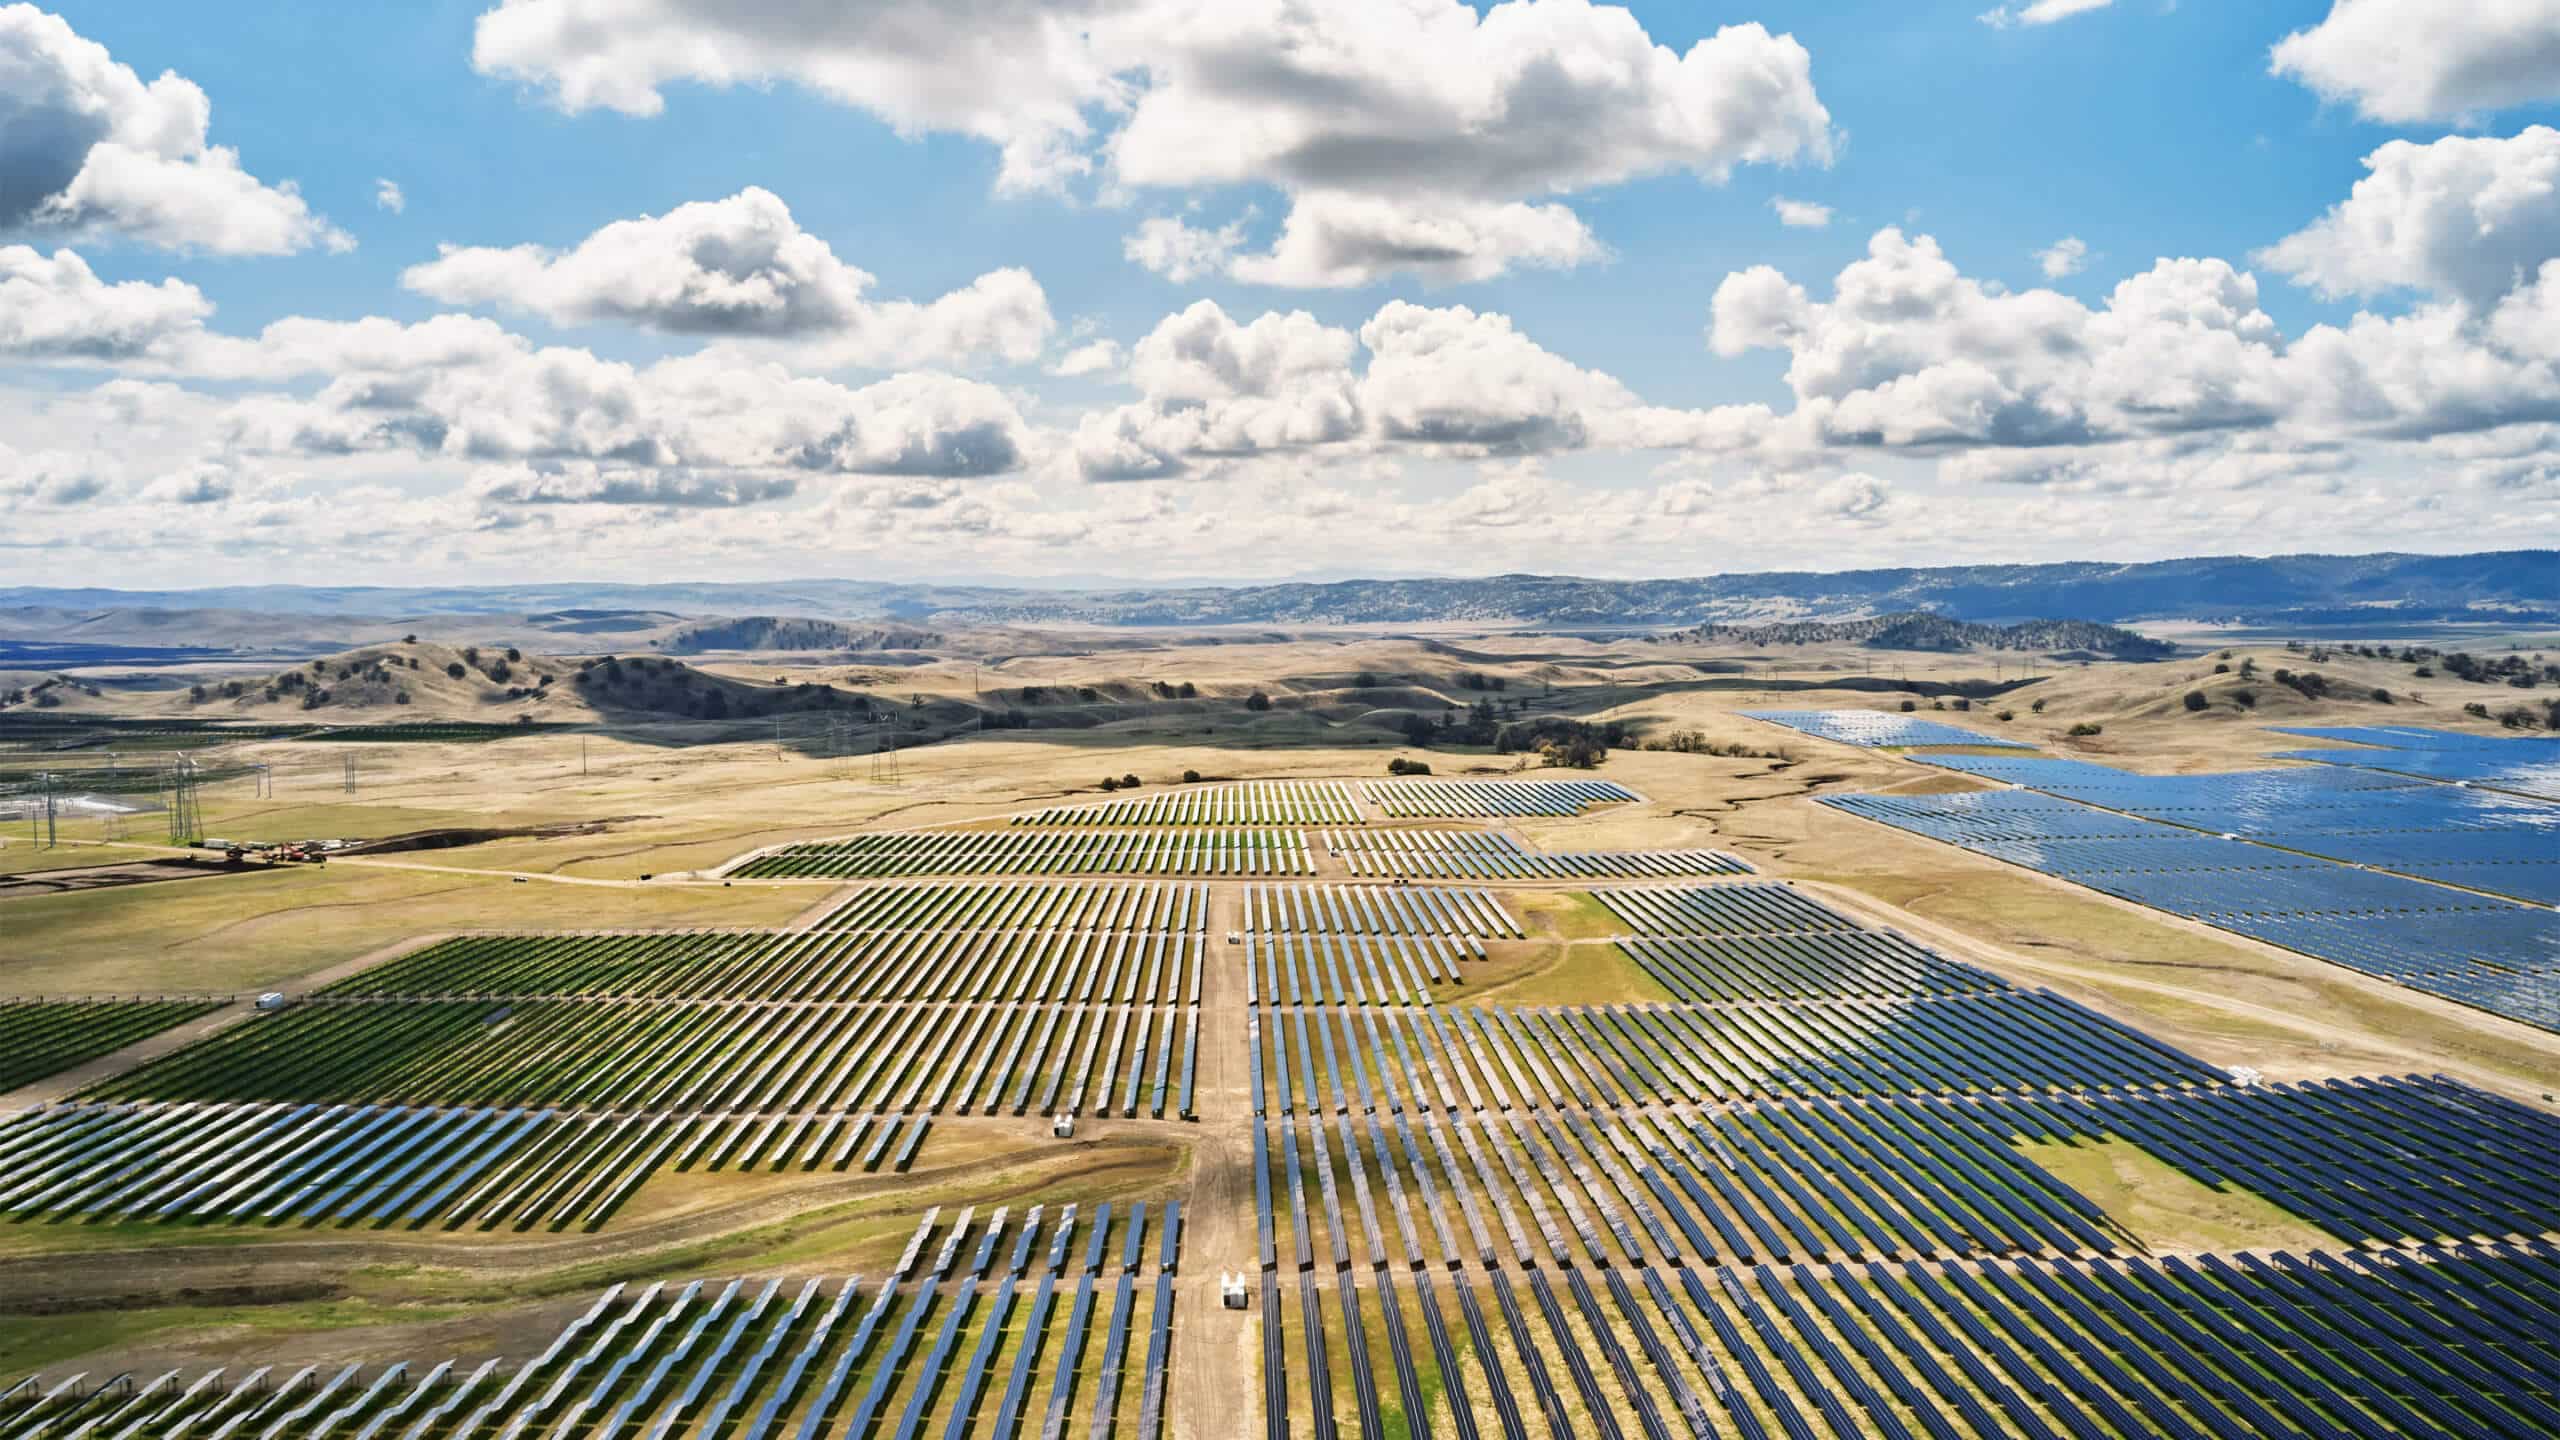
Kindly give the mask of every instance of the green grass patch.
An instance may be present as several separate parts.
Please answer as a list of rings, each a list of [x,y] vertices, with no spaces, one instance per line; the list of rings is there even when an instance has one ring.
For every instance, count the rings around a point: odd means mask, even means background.
[[[2252,1190],[2211,1188],[2131,1140],[2080,1140],[2070,1143],[2032,1142],[2019,1145],[2019,1152],[2099,1205],[2116,1223],[2152,1251],[2220,1251],[2331,1246],[2338,1238]]]

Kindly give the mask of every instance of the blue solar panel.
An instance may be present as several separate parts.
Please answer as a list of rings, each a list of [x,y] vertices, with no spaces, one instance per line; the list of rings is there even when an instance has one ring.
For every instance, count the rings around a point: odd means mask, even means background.
[[[2270,727],[2279,733],[2407,751],[2466,751],[2499,750],[2517,744],[2554,743],[2537,737],[2505,737],[2485,736],[2425,727],[2321,726],[2293,727]]]
[[[2005,816],[2005,822],[1969,821],[1972,841],[2148,838],[2158,847],[2172,846],[2147,820],[2379,869],[2439,883],[2544,903],[2560,902],[2560,807],[2506,794],[2447,786],[2412,777],[2337,767],[2162,776],[2143,775],[2079,761],[2028,757],[1943,756],[1929,760],[1939,767],[2024,786],[2084,817],[2101,814],[2089,805],[2142,818],[2079,818],[2049,809],[1991,809],[1987,797],[1963,797],[1974,806]],[[2196,869],[2183,853],[2163,847],[2158,860],[2124,867],[2102,866],[2075,852],[2063,867],[2005,853],[1999,857],[2055,871],[2108,868]],[[2276,868],[2277,861],[2236,857],[2200,863],[2221,868]]]
[[[2055,796],[1994,792],[1951,796],[1829,796],[1821,803],[2187,918],[2191,918],[2534,1024],[2560,1030],[2560,913],[2446,887],[2455,884],[2507,894],[2548,894],[2560,886],[2560,862],[2503,862],[2473,858],[2491,842],[2514,844],[2520,833],[2548,848],[2550,831],[2369,832],[2355,842],[2396,856],[2393,867],[2445,882],[2438,884],[2094,809]],[[2450,860],[2409,859],[2413,847],[2444,845]],[[2403,791],[2373,792],[2376,804],[2389,807]],[[2276,844],[2305,844],[2295,835]]]
[[[2504,750],[2395,751],[2387,750],[2286,751],[2281,758],[2309,760],[2332,766],[2359,768],[2438,781],[2485,786],[2560,803],[2560,747],[2536,745],[2534,755],[2516,756]]]
[[[2033,749],[2025,743],[1983,734],[1950,725],[1893,712],[1853,710],[1765,710],[1740,712],[1745,716],[1799,731],[1813,737],[1864,748],[1927,746],[1964,746]]]

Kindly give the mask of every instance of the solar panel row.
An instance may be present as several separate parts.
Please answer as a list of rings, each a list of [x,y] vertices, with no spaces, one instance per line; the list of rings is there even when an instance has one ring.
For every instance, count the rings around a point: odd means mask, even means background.
[[[1168,998],[1131,1002],[1127,994],[1141,983],[1166,996],[1131,963],[1116,972],[1088,971],[1075,991],[1027,1002],[523,1001],[350,1001],[308,1005],[230,1031],[97,1084],[86,1094],[98,1099],[371,1101],[496,1106],[566,1105],[657,1113],[745,1110],[799,1115],[854,1111],[1087,1112],[1164,1115],[1175,1049],[1183,1053],[1187,1093],[1192,1052],[1176,1035],[1197,1027],[1197,1005]]]
[[[686,1119],[501,1108],[280,1104],[236,1105],[65,1106],[23,1116],[0,1128],[0,1159],[13,1181],[0,1195],[0,1210],[17,1220],[80,1214],[126,1220],[474,1225],[601,1224],[671,1152],[692,1124]]]
[[[1017,826],[1099,825],[1187,826],[1241,825],[1356,824],[1364,819],[1347,785],[1336,781],[1268,781],[1170,790],[1146,796],[1047,807],[1012,819]]]
[[[2219,1072],[2049,991],[2005,991],[1915,999],[1838,1000],[1804,1004],[1381,1008],[1304,1005],[1268,1011],[1270,1096],[1276,1109],[1314,1113],[1373,1103],[1380,1074],[1399,1073],[1416,1097],[1434,1096],[1446,1108],[1549,1104],[1617,1107],[1678,1104],[1775,1095],[1831,1096],[1968,1093],[2217,1083]]]
[[[903,875],[1013,874],[1156,874],[1250,876],[1311,874],[1304,833],[1296,830],[1186,831],[1035,830],[877,833],[790,846],[751,858],[726,873],[749,879],[828,879]]]
[[[982,1220],[965,1211],[945,1229],[930,1211],[890,1273],[869,1287],[860,1276],[801,1280],[787,1296],[783,1279],[610,1287],[511,1375],[494,1360],[466,1373],[453,1363],[383,1365],[367,1383],[359,1366],[208,1371],[192,1379],[174,1369],[146,1383],[83,1389],[76,1381],[35,1390],[29,1403],[0,1410],[15,1435],[100,1437],[263,1436],[300,1440],[548,1435],[593,1440],[678,1434],[802,1440],[836,1434],[960,1437],[987,1412],[1002,1436],[1038,1423],[1048,1434],[1127,1432],[1114,1415],[1130,1385],[1125,1350],[1132,1334],[1147,1334],[1137,1436],[1152,1440],[1161,1402],[1180,1224],[1178,1207],[1126,1206],[1115,1260],[1104,1270],[1115,1217],[1108,1203],[1096,1208],[1081,1266],[1070,1260],[1078,1213],[1072,1204],[1044,1232],[1041,1206],[1012,1230],[1005,1209]],[[1112,1287],[1099,1363],[1085,1364],[1097,1285]],[[1074,1295],[1072,1314],[1057,1320],[1052,1299],[1061,1288]],[[1143,1243],[1152,1217],[1160,1242],[1151,1267]],[[1000,1401],[986,1396],[1000,1364],[1008,1377]],[[924,1245],[940,1230],[942,1242],[927,1260]],[[1026,1310],[1018,1298],[1026,1281],[1035,1287]],[[1046,1404],[1031,1391],[1046,1379]]]
[[[1740,712],[1743,716],[1788,728],[1813,737],[1862,748],[1958,746],[2033,749],[2029,744],[1898,713],[1850,709],[1846,710],[1754,710]]]
[[[1719,851],[1610,852],[1547,852],[1530,850],[1505,833],[1463,830],[1379,829],[1360,832],[1323,831],[1322,840],[1326,855],[1341,858],[1354,876],[1477,879],[1647,878],[1750,873],[1750,865],[1736,857]]]
[[[1208,893],[1204,886],[1108,881],[1060,883],[889,883],[864,886],[818,922],[821,928],[853,930],[959,930],[1028,929],[1178,931],[1204,928]]]
[[[1099,977],[1114,980],[1099,993],[1125,1001],[1170,1001],[1181,997],[1206,948],[1205,907],[1168,918],[1191,925],[1187,932],[1059,926],[1028,929],[732,932],[466,937],[429,946],[328,988],[319,1003],[356,998],[578,998],[837,1001],[862,999],[1020,1001],[1085,995]]]
[[[1470,818],[1571,816],[1597,805],[1640,802],[1644,797],[1614,782],[1595,780],[1464,780],[1410,779],[1361,782],[1361,793],[1368,802],[1393,818]]]
[[[143,1000],[137,999],[0,1001],[0,1093],[11,1091],[82,1064],[219,1008],[221,1002],[202,999]]]

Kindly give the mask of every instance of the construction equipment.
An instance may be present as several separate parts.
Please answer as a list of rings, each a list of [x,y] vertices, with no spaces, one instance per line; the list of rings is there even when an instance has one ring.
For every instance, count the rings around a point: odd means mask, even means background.
[[[208,838],[196,843],[195,848],[222,853],[227,863],[241,864],[253,859],[268,864],[325,864],[329,848],[335,848],[332,842],[316,840],[269,842]]]

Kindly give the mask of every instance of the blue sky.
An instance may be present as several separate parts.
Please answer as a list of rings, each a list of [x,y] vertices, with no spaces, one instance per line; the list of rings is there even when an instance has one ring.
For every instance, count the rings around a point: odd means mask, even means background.
[[[389,546],[434,578],[1312,574],[1527,569],[1621,574],[2290,549],[2473,548],[2485,530],[2560,521],[2549,428],[2560,416],[2539,266],[2559,253],[2560,0],[2511,5],[2496,19],[2449,0],[2030,3],[2004,24],[1964,3],[1705,5],[1375,0],[1361,23],[1350,0],[1241,0],[1216,15],[1155,0],[851,4],[817,28],[784,0],[455,0],[353,7],[61,2],[1,8],[0,487],[14,514],[0,572],[15,582],[366,577]],[[705,267],[785,293],[757,317],[699,306]],[[210,124],[172,141],[162,115],[164,71],[201,91]],[[800,260],[739,257],[734,239],[781,225]],[[1136,243],[1150,223],[1203,249],[1183,265]],[[1822,226],[1782,224],[1779,199],[1827,209]],[[217,193],[202,144],[237,153]],[[367,316],[400,337],[351,350]],[[1515,68],[1489,102],[1476,73]]]

